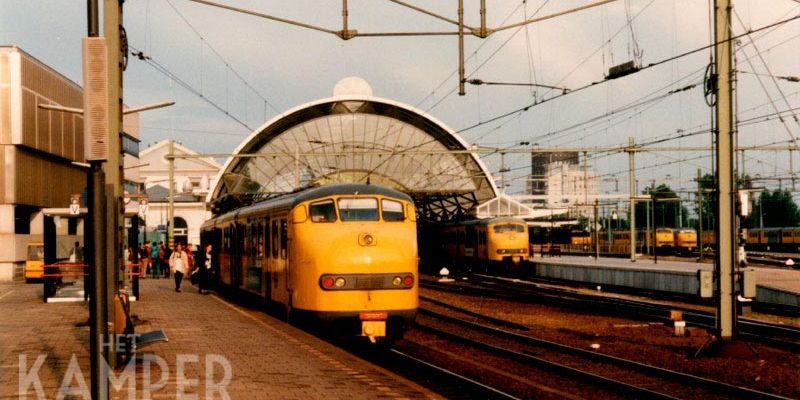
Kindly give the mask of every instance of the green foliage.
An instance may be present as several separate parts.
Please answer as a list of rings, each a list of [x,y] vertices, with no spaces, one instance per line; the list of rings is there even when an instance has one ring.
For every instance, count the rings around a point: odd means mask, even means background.
[[[662,184],[652,189],[652,196],[655,200],[655,217],[653,215],[652,204],[649,202],[641,202],[636,204],[636,227],[643,228],[647,226],[648,212],[650,213],[649,218],[651,219],[655,218],[655,224],[651,220],[651,226],[662,227],[679,227],[679,218],[681,218],[681,222],[680,226],[688,226],[688,209],[683,206],[678,195],[667,185]],[[651,194],[650,187],[642,194]]]
[[[744,226],[749,227],[760,227],[763,220],[763,227],[792,227],[800,225],[800,210],[794,201],[791,193],[787,190],[776,190],[772,193],[766,188],[753,203],[753,208],[750,215],[745,222]]]

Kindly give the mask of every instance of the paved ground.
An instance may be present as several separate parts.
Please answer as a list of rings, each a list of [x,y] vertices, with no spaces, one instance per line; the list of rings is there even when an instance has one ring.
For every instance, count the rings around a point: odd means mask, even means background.
[[[130,365],[135,368],[136,388],[123,381],[112,397],[117,399],[168,398],[224,398],[224,393],[233,399],[332,399],[375,398],[436,398],[434,394],[387,371],[375,367],[328,343],[259,312],[233,305],[215,295],[201,296],[187,284],[181,294],[173,291],[170,280],[143,280],[140,301],[133,303],[133,312],[145,322],[137,327],[137,333],[163,328],[170,340],[143,348],[149,360]],[[0,399],[37,398],[57,398],[60,390],[66,394],[71,389],[74,395],[66,398],[83,398],[80,389],[89,387],[88,327],[84,326],[88,315],[87,306],[81,303],[42,303],[40,284],[0,283]],[[123,370],[117,370],[117,377],[125,377]],[[229,384],[225,378],[226,370],[230,372]]]

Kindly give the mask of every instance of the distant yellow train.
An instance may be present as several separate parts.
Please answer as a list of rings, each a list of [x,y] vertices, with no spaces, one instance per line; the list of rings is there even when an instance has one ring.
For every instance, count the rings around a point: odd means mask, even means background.
[[[800,252],[800,227],[771,227],[769,228],[750,228],[745,230],[745,247],[749,250],[774,251],[783,252]],[[704,230],[702,234],[702,240],[703,246],[714,248],[717,246],[717,239],[714,230]]]
[[[443,225],[438,228],[438,234],[434,236],[439,245],[442,255],[448,259],[474,266],[486,268],[503,264],[516,266],[529,257],[529,243],[528,228],[526,222],[518,218],[508,217],[499,217],[487,219],[473,220]]]
[[[401,335],[416,314],[418,306],[418,263],[415,210],[410,196],[391,189],[367,184],[334,184],[286,195],[232,211],[205,222],[201,228],[201,245],[213,244],[213,264],[219,284],[243,294],[249,293],[262,297],[268,305],[276,305],[284,309],[289,321],[311,321],[322,324],[340,336],[357,335],[387,342]]]
[[[695,230],[690,228],[655,228],[655,235],[649,231],[649,241],[656,250],[661,253],[675,252],[680,253],[689,253],[697,249],[697,235]],[[598,234],[600,245],[619,251],[628,251],[624,249],[629,247],[631,242],[629,230],[613,230],[611,233],[611,242],[609,247],[608,238],[608,234],[604,232]],[[583,231],[572,231],[570,239],[571,245],[584,247],[595,244],[593,238],[589,232]],[[641,247],[648,242],[646,237],[648,232],[639,228],[636,232],[637,246]]]

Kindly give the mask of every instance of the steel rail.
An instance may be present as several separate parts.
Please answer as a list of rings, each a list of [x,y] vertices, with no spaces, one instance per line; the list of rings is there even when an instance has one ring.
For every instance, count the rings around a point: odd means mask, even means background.
[[[786,397],[776,395],[701,377],[617,357],[562,344],[485,325],[442,314],[420,307],[420,313],[470,329],[513,340],[522,344],[543,347],[561,352],[586,358],[595,361],[612,364],[620,367],[629,368],[658,378],[671,380],[678,383],[688,384],[699,388],[717,390],[729,394],[751,399],[786,399]],[[494,350],[498,347],[467,339],[472,344],[480,344]],[[518,352],[510,351],[516,357]],[[461,336],[455,335],[461,340]]]

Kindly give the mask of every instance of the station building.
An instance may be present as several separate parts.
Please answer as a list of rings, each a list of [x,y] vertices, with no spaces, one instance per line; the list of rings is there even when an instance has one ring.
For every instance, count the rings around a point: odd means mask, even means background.
[[[43,208],[69,208],[71,195],[84,195],[87,179],[85,166],[73,164],[85,162],[83,115],[38,108],[42,104],[81,109],[83,105],[82,89],[79,85],[15,46],[0,46],[0,163],[4,166],[0,179],[0,281],[21,279],[28,243],[43,240]],[[60,238],[57,251],[57,257],[66,257],[74,240],[83,241],[83,220],[71,218],[57,221],[57,234]],[[139,134],[136,113],[126,116],[122,146],[126,165],[137,165]],[[128,175],[124,185],[127,191],[137,191],[140,185],[135,172]]]
[[[216,185],[217,176],[222,167],[214,159],[206,157],[175,158],[173,173],[175,183],[174,206],[175,228],[175,241],[180,242],[198,244],[200,238],[199,233],[200,225],[212,215],[207,209],[205,201],[209,191]],[[144,240],[167,242],[167,228],[169,200],[169,163],[165,157],[169,152],[170,140],[163,140],[141,151],[140,156],[141,167],[137,168],[149,201],[148,209],[143,222]],[[173,153],[179,156],[196,156],[198,153],[177,142],[173,142]]]

